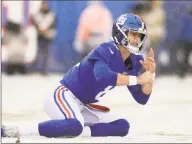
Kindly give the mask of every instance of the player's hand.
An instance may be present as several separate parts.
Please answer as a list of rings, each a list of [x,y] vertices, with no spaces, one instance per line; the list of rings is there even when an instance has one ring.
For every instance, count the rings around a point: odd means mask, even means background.
[[[154,52],[152,48],[150,48],[150,50],[148,54],[147,60],[144,61],[140,60],[140,62],[146,71],[148,71],[152,73],[155,73],[156,66],[154,58]]]
[[[137,78],[137,83],[143,85],[148,83],[152,83],[153,80],[152,73],[148,71],[145,72],[139,76]]]

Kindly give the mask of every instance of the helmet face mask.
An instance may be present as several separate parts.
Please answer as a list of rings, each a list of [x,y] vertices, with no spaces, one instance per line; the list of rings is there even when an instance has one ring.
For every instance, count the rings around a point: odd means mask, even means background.
[[[126,37],[121,41],[123,42],[121,42],[123,46],[129,50],[130,52],[135,53],[139,53],[144,49],[144,45],[143,45],[145,42],[146,38],[146,34],[140,33],[137,31],[129,29],[127,32],[127,33]],[[135,35],[137,36],[134,36]]]
[[[115,43],[121,45],[126,48],[132,53],[134,53],[136,54],[141,52],[145,47],[145,43],[147,36],[147,32],[145,24],[141,18],[136,15],[130,14],[125,14],[121,16],[117,19],[117,20],[113,26],[113,33],[112,33]]]

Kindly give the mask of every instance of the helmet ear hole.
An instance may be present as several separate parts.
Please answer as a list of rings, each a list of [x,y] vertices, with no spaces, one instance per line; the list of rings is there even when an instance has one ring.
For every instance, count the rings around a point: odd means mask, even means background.
[[[128,37],[129,31],[129,30],[125,31],[125,33]]]
[[[145,37],[145,35],[143,34],[141,34],[141,39],[142,41]]]

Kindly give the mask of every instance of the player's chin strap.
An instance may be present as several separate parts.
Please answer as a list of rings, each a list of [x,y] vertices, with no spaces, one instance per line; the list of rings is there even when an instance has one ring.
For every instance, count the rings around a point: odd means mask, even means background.
[[[130,44],[129,43],[127,47],[126,47],[131,53],[138,54],[139,52],[139,48],[135,47]]]

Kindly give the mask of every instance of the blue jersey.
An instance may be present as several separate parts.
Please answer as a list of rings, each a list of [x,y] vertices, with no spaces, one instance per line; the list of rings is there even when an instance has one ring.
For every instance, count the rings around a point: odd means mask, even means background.
[[[141,65],[138,60],[143,60],[143,56],[141,55],[136,55],[131,53],[130,57],[132,62],[132,67],[134,67],[130,70],[127,70],[118,47],[115,45],[113,41],[110,42],[101,44],[91,52],[79,63],[70,69],[64,76],[60,83],[67,87],[79,100],[85,104],[97,102],[100,97],[104,95],[107,91],[115,87],[107,84],[109,83],[105,82],[99,82],[95,77],[93,68],[94,66],[94,61],[98,60],[102,60],[106,62],[111,70],[118,73],[122,73],[137,76],[139,71],[140,71]]]

